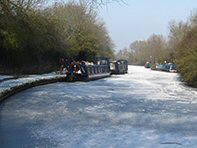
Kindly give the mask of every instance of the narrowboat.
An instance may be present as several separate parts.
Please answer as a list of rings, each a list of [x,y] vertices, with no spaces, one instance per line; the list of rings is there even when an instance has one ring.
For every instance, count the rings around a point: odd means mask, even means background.
[[[95,62],[93,63],[86,62],[82,62],[75,67],[79,67],[78,68],[76,71],[75,69],[71,72],[67,73],[67,81],[85,81],[94,80],[102,78],[109,77],[110,75],[110,58],[104,57],[97,57]]]
[[[176,72],[176,64],[168,63],[166,64],[164,64],[162,70],[162,71],[171,72]]]
[[[168,63],[164,63],[166,64],[152,64],[151,69],[154,70],[162,71],[169,72],[177,72],[176,68],[176,64]]]
[[[110,63],[110,68],[111,74],[123,74],[128,73],[128,61],[123,59],[121,59]]]
[[[146,62],[144,66],[146,67],[144,68],[151,68],[152,67],[151,63],[147,62]]]

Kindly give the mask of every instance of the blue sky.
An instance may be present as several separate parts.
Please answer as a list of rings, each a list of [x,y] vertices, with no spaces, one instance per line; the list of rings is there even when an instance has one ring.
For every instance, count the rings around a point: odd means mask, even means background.
[[[136,40],[143,40],[148,38],[152,33],[158,34],[162,34],[167,37],[168,33],[168,28],[169,22],[173,20],[178,21],[186,21],[193,11],[194,12],[197,7],[197,0],[124,0],[128,5],[123,4],[113,3],[110,4],[106,7],[102,7],[99,11],[100,19],[105,22],[108,31],[112,39],[116,46],[115,50],[119,50],[129,46],[130,43]]]

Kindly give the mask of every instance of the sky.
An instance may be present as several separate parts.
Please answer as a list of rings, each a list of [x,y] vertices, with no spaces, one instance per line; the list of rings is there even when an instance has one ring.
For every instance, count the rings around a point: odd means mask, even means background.
[[[99,9],[99,15],[101,20],[105,22],[107,30],[115,45],[115,50],[117,51],[124,48],[129,46],[133,41],[140,40],[144,40],[154,33],[163,35],[167,38],[169,31],[168,26],[169,28],[169,22],[173,20],[178,21],[176,22],[183,21],[187,21],[188,17],[197,9],[197,0],[123,0],[127,4],[119,3],[111,3],[106,6]]]

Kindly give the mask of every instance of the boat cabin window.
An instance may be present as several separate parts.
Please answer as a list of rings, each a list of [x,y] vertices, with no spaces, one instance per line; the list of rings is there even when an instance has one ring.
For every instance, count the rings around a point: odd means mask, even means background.
[[[105,60],[101,60],[101,65],[107,65],[107,61]]]

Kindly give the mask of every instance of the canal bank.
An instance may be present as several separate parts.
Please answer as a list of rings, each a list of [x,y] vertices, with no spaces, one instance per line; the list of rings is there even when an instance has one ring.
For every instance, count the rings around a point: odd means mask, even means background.
[[[0,82],[0,103],[7,98],[17,93],[30,88],[37,86],[44,85],[52,83],[60,82],[65,81],[66,77],[66,75],[52,74],[48,75],[32,75],[20,78],[20,77],[15,79],[12,77],[2,79],[2,82]],[[6,81],[3,81],[4,80]]]

